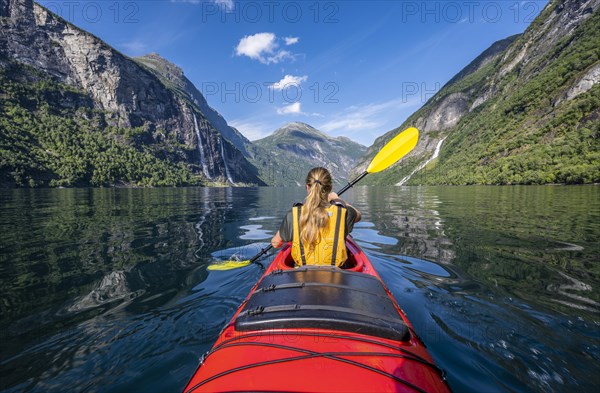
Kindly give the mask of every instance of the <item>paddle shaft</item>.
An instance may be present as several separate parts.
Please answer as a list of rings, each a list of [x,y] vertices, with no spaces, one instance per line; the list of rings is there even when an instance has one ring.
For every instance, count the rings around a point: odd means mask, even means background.
[[[369,173],[366,171],[360,174],[360,175],[350,182],[338,192],[338,196],[341,195],[349,189],[359,181],[365,177]],[[249,260],[249,263],[253,263],[273,248],[273,245],[269,245],[260,251],[259,253]]]
[[[365,171],[362,173],[352,181],[350,182],[337,193],[339,195],[343,194],[346,191],[350,188],[354,186],[357,182],[364,178],[365,176],[369,174],[369,172]]]

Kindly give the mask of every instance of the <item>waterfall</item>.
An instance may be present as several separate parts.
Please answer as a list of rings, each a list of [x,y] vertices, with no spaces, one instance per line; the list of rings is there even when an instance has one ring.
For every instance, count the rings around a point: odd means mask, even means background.
[[[395,185],[400,186],[401,186],[408,182],[409,180],[414,174],[422,169],[433,160],[438,157],[442,145],[446,138],[443,138],[443,139],[439,141],[436,147],[432,156],[426,161],[420,165],[414,170],[411,173],[411,174],[403,178],[400,182]]]
[[[203,118],[201,124],[204,129],[210,129],[211,125],[206,118]],[[214,157],[213,156],[213,149],[209,148],[208,151],[208,158],[211,163],[214,163],[215,161]]]
[[[195,113],[193,113],[194,125],[195,130],[198,141],[198,147],[200,155],[200,163],[201,163],[204,175],[209,179],[211,179],[211,177],[209,173],[208,168],[206,164],[206,160],[202,143],[201,139],[200,132],[198,125],[197,120]]]
[[[233,181],[229,170],[227,164],[224,151],[223,142],[222,138],[219,139],[220,145],[221,155],[222,157],[225,170],[228,181],[232,184],[234,184],[234,181]]]

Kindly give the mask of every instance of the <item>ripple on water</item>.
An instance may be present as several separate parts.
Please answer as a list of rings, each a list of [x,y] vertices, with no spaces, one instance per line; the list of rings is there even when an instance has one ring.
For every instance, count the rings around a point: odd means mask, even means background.
[[[593,330],[584,318],[572,320],[532,309],[530,305],[512,298],[496,296],[483,287],[458,276],[445,265],[438,265],[434,262],[398,255],[387,255],[381,252],[369,250],[368,254],[390,289],[439,364],[446,369],[451,385],[455,391],[489,391],[491,377],[494,385],[508,391],[564,391],[567,386],[580,386],[585,390],[595,385],[588,371],[590,364],[583,364],[573,356],[573,351],[583,354],[591,361],[598,358],[598,347],[581,345],[581,340]],[[574,334],[565,338],[565,327]]]
[[[244,225],[239,228],[247,232],[243,233],[245,234],[239,236],[240,239],[247,240],[255,240],[270,239],[274,234],[272,230],[268,229],[261,229],[264,227],[261,225]]]
[[[270,216],[260,216],[258,217],[251,217],[247,220],[252,221],[256,221],[271,220],[276,219],[276,217]]]
[[[106,391],[106,376],[110,374],[111,389],[118,392],[122,386],[130,386],[129,378],[144,375],[145,379],[136,386],[136,391],[143,385],[155,391],[157,385],[171,391],[174,386],[182,386],[188,376],[183,368],[168,381],[169,385],[157,378],[164,379],[164,373],[151,375],[147,371],[166,361],[178,363],[182,357],[197,357],[208,350],[217,337],[218,333],[242,301],[247,290],[244,286],[245,275],[233,273],[213,279],[207,279],[205,289],[196,291],[200,296],[193,294],[167,307],[142,314],[128,317],[121,314],[107,314],[99,316],[47,338],[40,344],[32,347],[9,359],[4,360],[1,365],[4,370],[25,367],[38,371],[31,374],[29,382],[17,384],[7,391],[26,391],[35,386],[34,391],[58,391],[68,386],[80,386],[83,390]],[[4,382],[10,387],[10,378]],[[130,363],[130,359],[136,359],[136,363]]]

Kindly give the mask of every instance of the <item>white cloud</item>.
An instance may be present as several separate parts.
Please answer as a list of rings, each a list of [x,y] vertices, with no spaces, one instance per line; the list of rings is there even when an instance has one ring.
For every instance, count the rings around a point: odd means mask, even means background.
[[[278,63],[286,59],[288,59],[293,60],[294,58],[293,54],[291,52],[284,50],[280,50],[272,56],[267,57],[266,62],[266,64],[273,63]]]
[[[257,34],[246,36],[241,39],[236,48],[236,54],[239,56],[245,55],[253,59],[261,60],[265,53],[273,53],[277,45],[275,41],[275,34],[271,33],[257,33]]]
[[[301,108],[301,104],[300,102],[296,102],[289,105],[287,105],[277,109],[277,113],[281,115],[294,114],[302,114]]]
[[[120,49],[125,53],[130,56],[138,56],[146,54],[149,50],[147,49],[149,48],[147,44],[141,41],[137,40],[133,40],[131,41],[123,42],[117,45],[119,49]]]
[[[232,11],[235,7],[234,1],[232,0],[209,0],[213,3],[223,8],[228,11]],[[173,3],[188,3],[196,5],[196,4],[200,4],[203,0],[169,0]]]
[[[388,122],[391,114],[396,114],[418,105],[420,102],[419,98],[408,102],[406,99],[396,99],[385,102],[367,104],[359,106],[353,105],[336,114],[329,116],[331,120],[323,124],[318,125],[318,129],[329,133],[337,131],[342,131],[340,134],[347,136],[351,134],[359,135],[364,134],[363,136],[369,134],[381,135],[388,130],[383,128]]]
[[[241,39],[236,48],[236,55],[241,56],[246,56],[259,61],[264,64],[277,63],[287,59],[294,59],[294,55],[289,51],[278,49],[277,36],[273,33],[264,32],[246,36]]]
[[[235,8],[234,1],[232,0],[213,0],[213,2],[229,11],[231,11]]]
[[[245,137],[252,141],[258,140],[267,136],[272,132],[272,128],[262,123],[250,120],[233,120],[228,122],[229,125],[234,127],[240,131]]]
[[[270,86],[272,88],[275,90],[283,90],[289,87],[294,86],[299,87],[302,82],[306,81],[308,77],[306,76],[301,76],[285,75],[284,78]]]
[[[287,46],[295,44],[299,42],[299,37],[284,37],[285,43]]]

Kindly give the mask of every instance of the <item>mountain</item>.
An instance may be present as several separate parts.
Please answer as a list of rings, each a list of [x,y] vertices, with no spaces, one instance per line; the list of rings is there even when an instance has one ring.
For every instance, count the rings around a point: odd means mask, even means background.
[[[156,53],[151,53],[144,56],[133,59],[146,66],[161,79],[164,84],[190,98],[214,128],[221,133],[221,135],[231,142],[238,149],[247,156],[246,146],[251,142],[236,129],[228,125],[225,119],[215,110],[210,106],[204,97],[191,81],[188,80],[181,69]]]
[[[210,182],[263,184],[256,169],[236,146],[240,135],[226,127],[226,122],[212,109],[179,68],[153,55],[136,61],[120,53],[96,37],[76,27],[30,0],[0,0],[0,184],[4,186],[95,186],[130,185],[137,186],[203,184]],[[163,76],[163,69],[169,69],[173,78]]]
[[[370,176],[365,181],[374,184],[465,184],[511,184],[588,183],[600,181],[600,39],[599,0],[552,0],[523,34],[497,42],[455,76],[434,96],[402,125],[377,139],[353,171],[360,172],[387,141],[409,126],[416,126],[421,132],[419,143],[413,152],[401,163],[384,172]]]
[[[349,171],[356,163],[358,158],[365,153],[366,147],[343,137],[332,138],[305,123],[293,122],[278,129],[268,137],[255,141],[248,148],[252,162],[259,170],[262,180],[271,185],[302,185],[308,171],[315,166],[322,166],[328,168],[332,174],[335,182],[342,182],[347,180]]]

